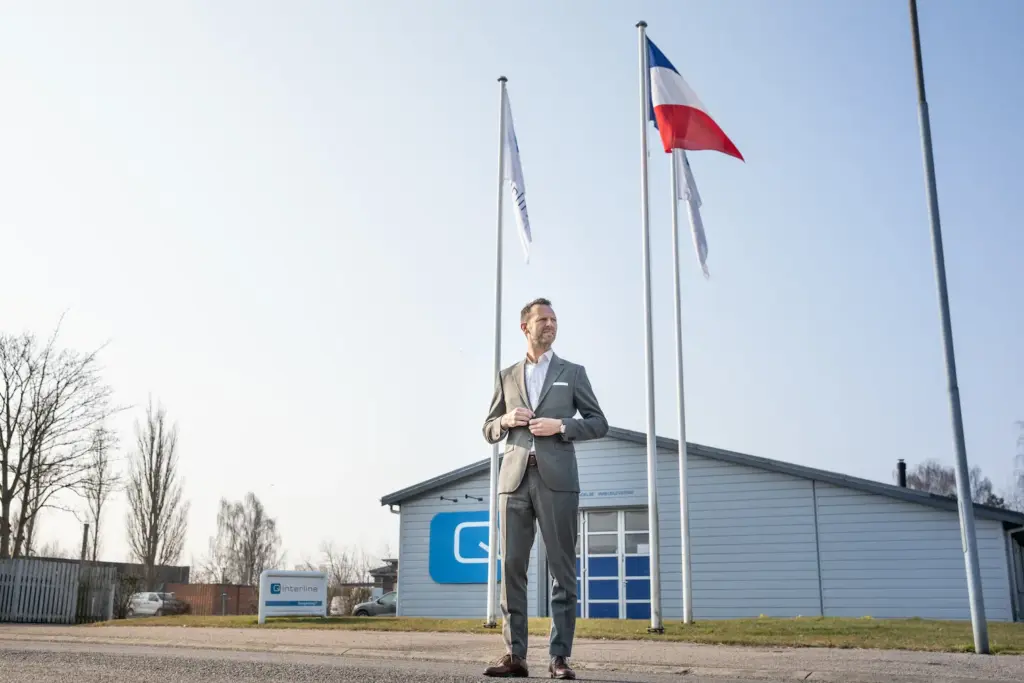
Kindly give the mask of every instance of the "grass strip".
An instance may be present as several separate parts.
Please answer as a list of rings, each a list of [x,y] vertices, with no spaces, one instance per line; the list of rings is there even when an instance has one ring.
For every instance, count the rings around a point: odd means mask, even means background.
[[[617,640],[651,640],[744,646],[811,647],[890,649],[942,652],[973,652],[972,625],[967,621],[938,621],[919,619],[897,619],[799,617],[790,619],[766,618],[703,621],[685,625],[677,621],[666,621],[664,634],[647,633],[648,622],[635,620],[583,619],[577,621],[576,636],[582,638]],[[95,624],[100,627],[157,626],[203,628],[336,629],[366,631],[458,633],[499,635],[500,630],[483,628],[480,620],[397,617],[288,617],[270,618],[260,627],[256,615],[234,616],[195,616],[189,615],[119,620]],[[1003,654],[1024,654],[1024,623],[991,622],[988,626],[991,652]],[[530,635],[547,636],[550,626],[550,619],[533,617],[530,621]]]

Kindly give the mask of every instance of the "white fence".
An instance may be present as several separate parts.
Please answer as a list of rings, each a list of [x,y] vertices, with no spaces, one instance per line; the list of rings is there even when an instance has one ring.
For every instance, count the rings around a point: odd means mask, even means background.
[[[81,563],[30,559],[0,560],[0,622],[73,624],[91,621],[112,619],[115,589],[117,578],[115,568],[86,565]]]

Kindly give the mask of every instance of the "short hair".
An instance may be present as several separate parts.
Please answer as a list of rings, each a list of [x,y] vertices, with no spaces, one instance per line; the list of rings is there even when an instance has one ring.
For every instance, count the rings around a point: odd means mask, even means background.
[[[521,310],[521,323],[526,322],[533,307],[539,305],[543,305],[551,307],[552,305],[551,301],[546,298],[539,297],[526,304]]]

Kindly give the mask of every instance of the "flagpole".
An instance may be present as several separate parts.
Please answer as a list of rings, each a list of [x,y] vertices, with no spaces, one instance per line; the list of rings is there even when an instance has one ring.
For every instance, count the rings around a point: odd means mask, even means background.
[[[675,332],[677,376],[678,420],[679,442],[678,448],[679,470],[681,538],[683,597],[683,624],[692,624],[692,593],[688,504],[687,459],[685,417],[683,352],[682,345],[681,300],[679,239],[679,198],[678,187],[677,154],[686,155],[682,150],[673,150],[671,158],[671,187],[672,203],[671,210],[675,317]],[[691,226],[694,218],[692,206],[689,201]]]
[[[644,295],[646,388],[646,420],[647,482],[649,523],[651,624],[648,631],[663,633],[660,582],[660,545],[657,480],[657,445],[656,441],[654,388],[650,259],[647,125],[650,98],[647,42],[645,32],[647,23],[641,20],[637,25],[639,37],[641,137],[641,207]]]
[[[507,78],[502,76],[498,78],[500,92],[499,99],[499,142],[498,165],[496,258],[495,313],[493,376],[497,382],[501,368],[501,330],[503,243],[503,225],[502,221],[503,205],[505,136],[506,134],[505,105]],[[484,626],[488,628],[495,628],[497,624],[497,597],[498,495],[499,447],[496,442],[492,448],[490,465],[488,534],[489,532],[488,553],[487,614]]]
[[[952,336],[944,258],[928,110],[925,91],[916,0],[909,0],[916,81],[919,100],[919,113],[926,178],[926,191],[931,227],[934,261],[940,305],[940,313],[956,459],[956,479],[958,507],[975,648],[975,653],[989,654],[987,625],[984,608],[972,501]]]

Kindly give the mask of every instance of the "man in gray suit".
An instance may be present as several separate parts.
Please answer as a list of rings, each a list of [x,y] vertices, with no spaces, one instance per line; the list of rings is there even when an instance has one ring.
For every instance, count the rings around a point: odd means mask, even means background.
[[[527,677],[527,571],[535,534],[535,522],[540,527],[553,580],[551,599],[552,624],[549,641],[550,671],[552,678],[575,679],[575,675],[567,661],[571,654],[576,618],[577,589],[575,568],[579,502],[579,481],[574,442],[603,437],[609,429],[584,367],[559,358],[551,349],[557,333],[557,320],[549,300],[540,298],[529,303],[521,310],[521,327],[527,342],[526,358],[500,372],[482,434],[491,445],[507,438],[498,479],[498,505],[502,555],[501,604],[506,655],[484,675],[500,677]]]

